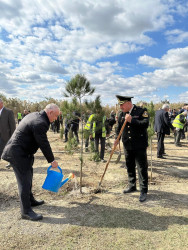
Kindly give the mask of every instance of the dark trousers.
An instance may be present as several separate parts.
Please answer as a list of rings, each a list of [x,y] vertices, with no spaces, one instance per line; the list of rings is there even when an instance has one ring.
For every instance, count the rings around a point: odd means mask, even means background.
[[[157,155],[158,157],[162,156],[165,152],[164,143],[165,134],[163,133],[158,132],[157,135],[157,141],[158,139],[157,148]]]
[[[94,141],[94,139],[89,137],[88,135],[88,138],[85,139],[85,148],[88,148],[89,146],[89,140],[92,141]]]
[[[73,135],[74,136],[75,136],[78,143],[79,143],[78,129],[76,128],[71,128]]]
[[[175,145],[179,145],[180,143],[180,141],[182,134],[183,129],[179,129],[179,130],[176,129],[174,134],[175,144]]]
[[[102,137],[102,135],[95,134],[95,151],[99,153],[99,140],[101,145],[100,154],[100,159],[104,159],[105,147],[105,142],[106,138],[104,137]]]
[[[31,156],[26,159],[25,157],[21,163],[20,164],[13,162],[11,163],[13,167],[14,172],[17,180],[19,195],[20,202],[21,214],[26,213],[31,210],[31,201],[35,199],[34,198],[32,192],[32,188],[33,170],[33,166],[34,158],[35,157]]]
[[[127,169],[129,185],[129,187],[136,187],[136,165],[137,167],[139,181],[140,191],[146,193],[148,192],[148,166],[146,149],[134,150],[127,150],[124,146],[125,157]]]
[[[6,144],[6,143],[0,136],[0,158],[1,160],[1,156],[3,151]]]
[[[65,139],[67,142],[68,138],[68,135],[70,127],[70,125],[65,125],[65,132],[64,130],[65,135]]]
[[[54,123],[52,129],[55,134],[55,132],[59,133],[60,125],[60,123]]]
[[[85,148],[88,148],[89,144],[89,137],[85,139]]]

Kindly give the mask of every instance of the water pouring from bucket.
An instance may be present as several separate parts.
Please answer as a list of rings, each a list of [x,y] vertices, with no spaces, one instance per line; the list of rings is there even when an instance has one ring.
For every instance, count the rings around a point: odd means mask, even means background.
[[[43,185],[42,188],[53,192],[58,192],[59,188],[63,186],[66,182],[73,178],[74,178],[74,174],[72,173],[65,179],[63,180],[64,175],[63,177],[62,169],[58,166],[59,172],[50,169],[53,167],[51,165],[47,170],[47,175]]]

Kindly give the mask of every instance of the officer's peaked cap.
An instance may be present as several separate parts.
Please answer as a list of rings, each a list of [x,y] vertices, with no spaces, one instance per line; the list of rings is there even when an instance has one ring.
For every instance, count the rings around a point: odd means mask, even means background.
[[[116,96],[118,100],[118,102],[120,105],[128,101],[131,101],[131,98],[134,98],[130,96],[124,96],[116,95]]]

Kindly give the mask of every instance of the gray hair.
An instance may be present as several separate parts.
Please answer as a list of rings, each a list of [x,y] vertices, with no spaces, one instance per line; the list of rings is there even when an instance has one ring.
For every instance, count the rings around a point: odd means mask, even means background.
[[[55,104],[53,103],[49,103],[51,104],[48,104],[45,108],[46,111],[53,110],[59,109],[58,110],[60,111],[59,107]]]
[[[169,104],[163,104],[162,109],[169,109],[170,108]]]

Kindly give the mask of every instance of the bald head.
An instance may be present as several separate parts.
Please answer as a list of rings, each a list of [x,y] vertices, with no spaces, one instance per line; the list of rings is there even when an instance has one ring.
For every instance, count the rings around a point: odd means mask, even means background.
[[[56,104],[52,103],[51,103],[47,105],[44,110],[46,113],[48,117],[50,122],[52,122],[56,120],[60,113],[60,109],[59,108]]]

